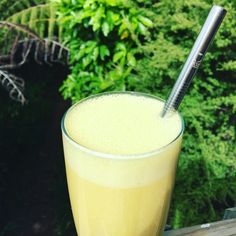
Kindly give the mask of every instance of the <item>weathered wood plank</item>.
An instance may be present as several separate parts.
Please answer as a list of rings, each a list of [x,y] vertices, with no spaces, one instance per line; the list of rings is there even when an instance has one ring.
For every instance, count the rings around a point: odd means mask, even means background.
[[[211,236],[236,236],[236,219],[232,219],[228,220],[225,220],[212,223],[204,224],[196,226],[189,227],[176,230],[168,231],[167,230],[164,234],[164,236]]]

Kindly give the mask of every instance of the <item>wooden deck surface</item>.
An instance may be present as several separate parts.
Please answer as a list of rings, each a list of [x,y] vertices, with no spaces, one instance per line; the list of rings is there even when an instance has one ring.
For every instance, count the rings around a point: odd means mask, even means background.
[[[236,236],[236,219],[231,219],[229,220],[225,220],[212,223],[203,224],[201,225],[184,228],[176,230],[166,231],[164,234],[164,236],[211,236]]]

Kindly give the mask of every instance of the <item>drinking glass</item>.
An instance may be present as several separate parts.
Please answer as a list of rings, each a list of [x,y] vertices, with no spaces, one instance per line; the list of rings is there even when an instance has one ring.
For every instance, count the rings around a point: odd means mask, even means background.
[[[106,96],[107,93],[93,96],[85,99],[72,106],[65,114],[62,120],[62,131],[64,152],[68,186],[74,221],[79,236],[151,236],[162,235],[166,221],[169,208],[172,191],[175,179],[176,170],[181,144],[184,127],[183,119],[180,115],[181,128],[175,138],[169,143],[164,146],[153,151],[140,154],[130,155],[120,155],[98,152],[82,145],[71,138],[66,129],[65,122],[69,113],[77,106],[78,110],[81,103],[100,96]],[[162,100],[154,96],[140,93],[135,93],[123,92],[132,96],[139,96],[150,97],[162,101]]]

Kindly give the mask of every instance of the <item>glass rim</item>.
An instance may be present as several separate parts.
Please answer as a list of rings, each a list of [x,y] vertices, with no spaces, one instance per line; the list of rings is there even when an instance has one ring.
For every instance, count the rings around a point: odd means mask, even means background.
[[[94,95],[92,95],[80,100],[74,104],[69,108],[67,110],[64,114],[61,121],[61,127],[62,133],[68,141],[80,149],[81,151],[100,158],[111,159],[117,159],[121,160],[128,159],[138,159],[150,157],[160,153],[164,151],[170,146],[174,144],[182,135],[184,131],[184,121],[183,117],[179,111],[172,109],[176,112],[177,112],[181,120],[181,127],[180,131],[176,137],[171,141],[167,144],[159,148],[144,153],[132,154],[117,154],[109,153],[98,151],[95,150],[82,145],[78,142],[77,142],[71,137],[70,136],[66,130],[65,126],[65,122],[66,116],[74,107],[83,102],[93,98],[109,95],[116,94],[128,94],[136,96],[142,96],[151,98],[164,102],[166,101],[154,95],[149,94],[140,92],[126,91],[113,91],[111,92],[105,92]]]

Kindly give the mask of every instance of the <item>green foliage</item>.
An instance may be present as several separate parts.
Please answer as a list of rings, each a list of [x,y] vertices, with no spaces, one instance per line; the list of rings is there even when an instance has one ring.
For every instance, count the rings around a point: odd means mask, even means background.
[[[47,0],[23,0],[19,1],[13,0],[0,0],[0,10],[1,14],[0,19],[9,22],[16,24],[20,24],[25,26],[36,33],[42,38],[47,38],[51,40],[55,37],[61,38],[60,37],[59,33],[63,30],[59,28],[56,19],[56,8],[55,4],[51,3]]]
[[[222,0],[214,3],[224,6],[228,11],[227,15],[197,74],[180,108],[181,112],[185,118],[186,126],[182,151],[180,159],[174,195],[169,218],[170,224],[175,228],[218,220],[222,218],[224,208],[236,206],[236,164],[235,160],[236,154],[236,99],[235,92],[236,88],[235,77],[236,61],[235,63],[236,22],[234,18],[236,13],[235,1]],[[164,0],[148,8],[154,13],[153,18],[155,32],[153,32],[152,39],[142,47],[145,57],[138,61],[134,71],[126,80],[126,89],[152,93],[161,97],[166,98],[175,82],[202,25],[212,5],[212,0],[198,0],[180,1]]]
[[[125,90],[125,80],[136,64],[136,57],[138,47],[148,36],[148,28],[151,28],[153,24],[151,20],[144,15],[142,10],[135,4],[131,1],[119,0],[110,1],[106,0],[89,0],[73,1],[63,0],[58,3],[58,14],[60,23],[64,29],[63,36],[66,44],[69,48],[70,54],[71,73],[61,88],[64,98],[70,98],[75,101],[91,94],[95,94],[103,91],[114,90]]]
[[[1,14],[0,18],[1,20],[5,20],[10,16],[27,8],[37,5],[42,4],[46,2],[45,0],[23,0],[19,1],[15,0],[1,0],[0,3],[0,10]]]
[[[11,98],[24,104],[25,100],[23,93],[24,87],[24,81],[20,78],[11,73],[15,69],[21,66],[34,54],[34,58],[36,62],[40,63],[40,60],[50,64],[50,62],[59,62],[63,64],[68,63],[68,49],[60,43],[60,33],[62,30],[56,21],[56,5],[53,3],[47,3],[47,0],[35,0],[11,1],[7,2],[4,0],[0,0],[0,10],[7,5],[8,7],[0,17],[0,41],[1,49],[0,56],[1,60],[0,71],[1,72],[0,79],[0,85],[7,89]]]
[[[25,9],[15,13],[6,19],[7,22],[9,22],[26,26],[31,30],[35,32],[39,37],[44,38],[52,39],[56,34],[58,26],[56,20],[56,9],[55,5],[51,3],[46,3],[48,4],[40,4],[36,6],[29,7]]]
[[[1,14],[0,18],[1,22],[11,23],[18,24],[23,24],[23,25],[28,27],[29,28],[33,31],[38,32],[39,27],[40,29],[39,23],[35,23],[38,22],[38,12],[40,7],[45,5],[43,5],[47,1],[43,0],[24,0],[20,1],[12,0],[0,0],[0,10]],[[15,35],[11,35],[9,32],[10,30],[3,27],[2,27],[0,31],[0,45],[2,46],[2,50],[1,53],[7,54],[12,46],[12,39],[13,41]],[[35,6],[39,4],[39,7]],[[20,35],[24,35],[19,33]]]

